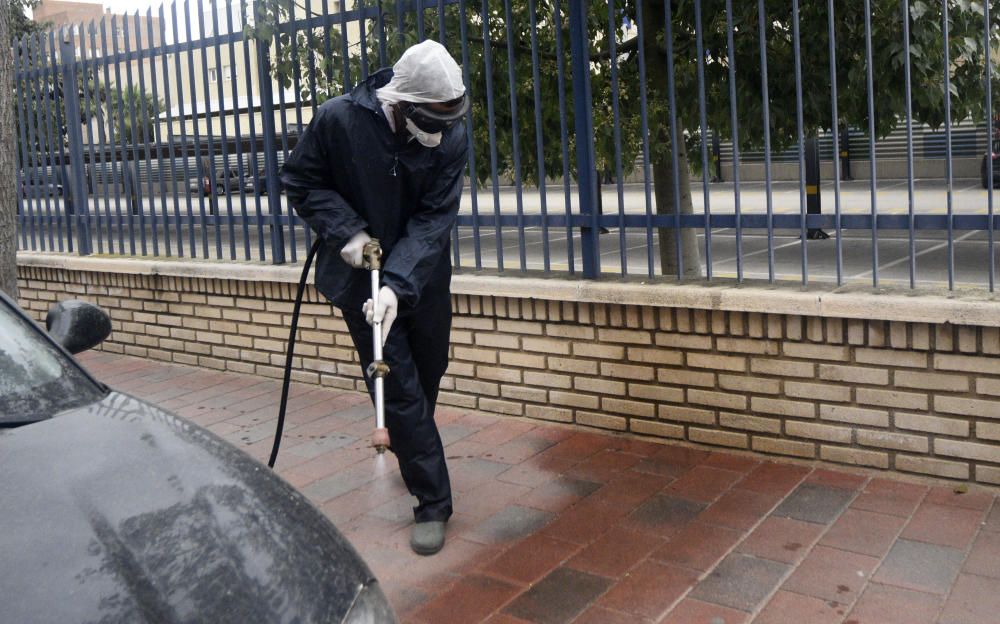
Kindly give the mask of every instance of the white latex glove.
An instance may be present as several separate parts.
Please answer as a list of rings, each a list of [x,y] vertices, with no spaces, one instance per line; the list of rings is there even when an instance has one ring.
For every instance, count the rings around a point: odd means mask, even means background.
[[[373,301],[370,297],[363,306],[362,311],[365,315],[369,325],[374,325],[374,322],[381,320],[382,324],[382,343],[384,346],[392,324],[397,316],[398,306],[398,300],[396,295],[392,289],[387,286],[383,286],[379,292],[377,308],[373,303]]]
[[[365,244],[371,240],[371,237],[363,230],[352,236],[340,251],[340,255],[344,262],[356,269],[362,268],[363,264],[363,251]]]

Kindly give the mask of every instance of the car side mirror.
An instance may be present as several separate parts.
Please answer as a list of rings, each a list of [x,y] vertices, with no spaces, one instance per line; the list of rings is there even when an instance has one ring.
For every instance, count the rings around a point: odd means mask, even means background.
[[[76,354],[93,348],[105,340],[111,333],[111,320],[107,313],[94,304],[79,300],[68,300],[51,305],[46,318],[46,329],[52,338],[71,353]]]

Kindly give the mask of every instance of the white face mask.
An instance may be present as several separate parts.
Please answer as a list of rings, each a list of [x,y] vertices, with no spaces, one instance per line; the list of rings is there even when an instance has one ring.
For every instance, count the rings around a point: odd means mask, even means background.
[[[428,133],[422,130],[410,119],[406,117],[406,128],[415,139],[423,146],[431,148],[437,147],[440,143],[442,138],[442,132],[432,133]]]

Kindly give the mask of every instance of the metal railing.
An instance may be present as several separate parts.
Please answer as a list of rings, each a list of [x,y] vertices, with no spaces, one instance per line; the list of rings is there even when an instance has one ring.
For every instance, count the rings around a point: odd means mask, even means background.
[[[202,258],[274,263],[297,262],[313,235],[287,203],[277,178],[281,164],[318,105],[393,61],[406,46],[428,37],[442,41],[459,60],[474,106],[466,122],[470,150],[467,189],[452,239],[453,264],[463,270],[673,279],[796,280],[804,284],[902,281],[912,287],[940,284],[995,288],[994,159],[987,157],[987,119],[993,119],[992,84],[996,6],[964,3],[868,0],[843,6],[790,0],[778,11],[775,3],[704,0],[682,3],[611,0],[598,12],[592,3],[545,0],[358,0],[351,4],[321,1],[184,0],[142,15],[116,16],[21,39],[14,44],[19,170],[19,245],[22,250]],[[808,173],[806,143],[819,136],[817,153],[834,168],[828,182]],[[906,168],[905,189],[878,179],[876,164],[895,158]],[[956,186],[952,164],[956,156],[982,158],[982,168]],[[741,164],[763,163],[764,183],[740,181]],[[858,160],[859,182],[841,182],[844,153]],[[774,167],[798,165],[797,182],[774,181]],[[915,94],[910,70],[916,61],[921,90]],[[813,44],[803,57],[803,30]],[[722,166],[731,182],[715,183]],[[936,43],[942,56],[927,60]],[[848,123],[850,133],[830,132]]]

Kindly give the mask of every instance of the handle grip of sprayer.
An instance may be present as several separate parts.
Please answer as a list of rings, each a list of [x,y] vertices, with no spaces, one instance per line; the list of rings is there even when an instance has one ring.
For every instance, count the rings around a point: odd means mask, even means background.
[[[362,265],[365,270],[381,270],[382,250],[378,239],[372,239],[364,244],[362,252]]]

